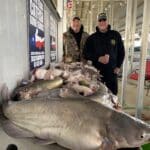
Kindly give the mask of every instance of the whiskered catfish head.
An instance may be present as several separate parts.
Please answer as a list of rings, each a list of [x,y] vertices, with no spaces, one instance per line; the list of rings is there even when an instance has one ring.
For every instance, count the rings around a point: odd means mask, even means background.
[[[111,134],[111,138],[113,138],[113,142],[114,140],[117,148],[124,147],[138,147],[146,143],[150,142],[150,125],[146,123],[141,120],[131,116],[124,113],[116,113],[114,110],[114,112],[111,119],[111,124],[108,125],[108,129],[110,134]]]

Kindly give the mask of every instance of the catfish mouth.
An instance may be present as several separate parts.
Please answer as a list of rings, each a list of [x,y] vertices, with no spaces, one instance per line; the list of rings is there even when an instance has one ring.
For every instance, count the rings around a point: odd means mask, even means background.
[[[21,94],[19,93],[17,93],[15,94],[10,98],[14,101],[19,101],[21,98]]]
[[[150,139],[148,141],[146,140],[143,140],[139,141],[141,140],[133,142],[132,143],[132,139],[129,140],[125,138],[120,139],[117,143],[119,144],[116,145],[117,149],[118,150],[140,150],[141,145],[149,143],[150,142],[148,142]],[[147,141],[146,142],[145,142],[143,141]]]
[[[13,144],[9,144],[7,148],[7,150],[18,150],[18,149],[17,145]]]
[[[140,150],[140,148],[139,147],[135,147],[133,148],[121,148],[116,150]]]

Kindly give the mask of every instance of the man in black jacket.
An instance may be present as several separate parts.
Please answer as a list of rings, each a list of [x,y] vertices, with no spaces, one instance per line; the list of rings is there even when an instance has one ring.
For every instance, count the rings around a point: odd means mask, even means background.
[[[110,25],[108,25],[106,13],[100,13],[98,16],[98,25],[96,28],[96,32],[94,33],[87,39],[83,53],[84,58],[88,60],[91,60],[94,66],[98,69],[99,69],[102,76],[102,82],[104,82],[108,88],[112,91],[113,94],[117,95],[118,89],[117,74],[119,73],[121,65],[122,65],[124,58],[125,53],[124,46],[122,41],[121,36],[118,32],[110,29]]]

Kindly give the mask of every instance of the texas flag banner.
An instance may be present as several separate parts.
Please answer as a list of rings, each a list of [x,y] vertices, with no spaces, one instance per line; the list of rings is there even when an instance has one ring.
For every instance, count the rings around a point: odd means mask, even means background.
[[[67,0],[67,8],[72,8],[73,4],[73,0]]]

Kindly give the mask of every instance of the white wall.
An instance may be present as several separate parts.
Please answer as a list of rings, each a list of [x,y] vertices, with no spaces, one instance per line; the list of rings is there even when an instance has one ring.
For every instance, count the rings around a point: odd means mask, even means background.
[[[28,63],[28,51],[27,30],[26,0],[0,0],[1,7],[0,12],[0,41],[1,45],[0,54],[0,68],[1,71],[0,76],[0,84],[5,83],[6,83],[10,90],[12,90],[16,85],[17,81],[28,77],[29,64]]]
[[[58,7],[57,8],[58,11],[61,19],[60,20],[58,23],[58,56],[57,54],[58,58],[58,62],[62,61],[63,55],[63,28],[64,30],[63,26],[64,25],[63,22],[64,24],[63,20],[66,19],[64,17],[64,13],[63,15],[64,11],[64,0],[57,0]]]
[[[63,23],[62,18],[58,23],[58,62],[61,62],[63,57]]]
[[[3,83],[7,83],[6,84],[11,92],[12,91],[22,79],[28,79],[30,70],[29,67],[29,49],[28,44],[29,46],[28,39],[28,20],[27,16],[28,4],[27,5],[28,0],[0,0],[0,4],[3,4],[0,10],[0,41],[1,45],[0,50],[0,88]],[[50,39],[49,35],[50,31],[49,24],[49,9],[44,2],[44,19],[45,41],[45,66],[49,65],[50,61]],[[62,38],[62,23],[59,23],[59,38]],[[62,52],[62,39],[58,42],[59,46],[58,49]],[[59,60],[62,59],[60,58],[62,54],[59,55]]]
[[[49,24],[49,10],[47,6],[46,5],[45,3],[44,8],[44,23],[45,29],[44,27],[45,33],[45,66],[48,66],[50,63],[50,35],[49,37],[50,33],[49,35],[50,31]]]

